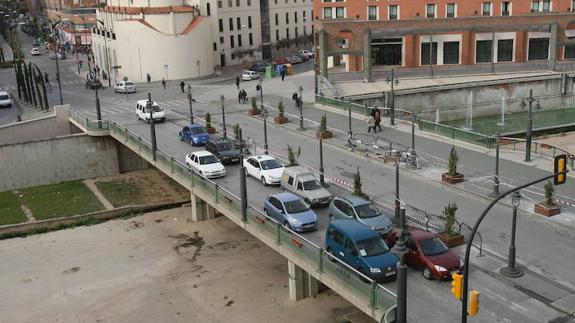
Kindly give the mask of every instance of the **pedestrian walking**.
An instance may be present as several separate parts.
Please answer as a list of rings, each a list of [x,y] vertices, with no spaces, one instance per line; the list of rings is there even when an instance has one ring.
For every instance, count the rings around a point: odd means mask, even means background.
[[[79,60],[79,65],[81,69],[83,66],[83,61],[81,60]]]
[[[258,83],[256,86],[256,96],[260,96],[261,87]]]
[[[238,102],[239,104],[243,104],[243,90],[240,90],[238,93]]]
[[[238,76],[236,76],[235,82],[237,89],[239,89],[240,79],[240,77]]]
[[[151,81],[151,76],[148,72],[146,76],[147,80],[147,83],[150,83]]]
[[[95,68],[96,70],[96,74],[99,78],[100,72],[100,68],[97,64]]]
[[[373,128],[374,132],[375,134],[375,120],[373,115],[370,115],[367,121],[368,129],[368,131],[366,132],[370,133]]]
[[[247,97],[247,93],[244,88],[243,90],[242,88],[242,92],[243,104],[246,104],[248,100]]]
[[[180,85],[182,93],[184,93],[185,84],[182,80],[180,83]]]
[[[163,86],[163,89],[166,90],[166,81],[163,77],[161,81],[161,82]]]
[[[375,106],[374,113],[374,132],[376,132],[376,129],[379,129],[379,131],[382,131],[381,124],[381,117],[380,110],[376,107]]]
[[[280,75],[281,73],[281,78],[282,82],[284,81],[286,73],[285,69],[285,65],[284,68],[281,70]]]

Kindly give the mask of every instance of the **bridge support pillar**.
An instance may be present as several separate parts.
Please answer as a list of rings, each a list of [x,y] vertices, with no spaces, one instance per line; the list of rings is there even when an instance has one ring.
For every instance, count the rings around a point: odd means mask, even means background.
[[[208,207],[207,203],[195,195],[196,194],[191,193],[191,199],[192,219],[195,223],[196,222],[202,221],[207,219],[207,212],[206,210]]]
[[[304,298],[317,295],[319,292],[319,283],[314,277],[310,275],[294,263],[288,260],[289,296],[291,300],[298,301]]]
[[[217,213],[215,208],[212,206],[206,203],[206,219],[213,219],[215,218]]]

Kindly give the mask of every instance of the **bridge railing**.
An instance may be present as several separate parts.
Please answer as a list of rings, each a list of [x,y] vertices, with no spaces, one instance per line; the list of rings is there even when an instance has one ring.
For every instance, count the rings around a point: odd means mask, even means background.
[[[316,270],[310,275],[318,277],[324,282],[338,283],[347,292],[362,300],[362,304],[368,304],[370,309],[384,312],[396,304],[396,295],[390,290],[334,257],[322,248],[298,234],[290,230],[255,207],[249,205],[247,211],[247,218],[244,224],[247,231],[257,232],[260,237],[264,237],[262,241],[274,241],[276,245],[305,262],[308,267]],[[220,209],[224,208],[229,211],[225,215],[231,218],[235,218],[236,222],[241,221],[241,199],[227,188],[220,185],[195,173],[186,165],[160,149],[156,150],[156,160],[153,162],[151,143],[128,129],[112,121],[92,122],[83,115],[72,110],[71,117],[74,121],[84,126],[88,130],[99,130],[104,124],[112,136],[138,153],[164,172],[171,173],[175,179],[196,191],[201,191],[201,195],[210,198]]]

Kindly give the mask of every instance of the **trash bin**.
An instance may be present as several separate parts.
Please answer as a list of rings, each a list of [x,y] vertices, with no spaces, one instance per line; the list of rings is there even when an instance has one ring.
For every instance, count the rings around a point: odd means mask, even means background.
[[[283,70],[284,66],[283,64],[279,64],[275,66],[275,75],[280,75],[282,70]]]
[[[287,69],[287,75],[292,75],[294,71],[293,65],[289,64],[285,64],[285,65]]]
[[[276,74],[273,72],[275,72],[273,66],[269,65],[271,66],[266,66],[265,71],[265,77],[267,78],[271,78],[275,77]]]

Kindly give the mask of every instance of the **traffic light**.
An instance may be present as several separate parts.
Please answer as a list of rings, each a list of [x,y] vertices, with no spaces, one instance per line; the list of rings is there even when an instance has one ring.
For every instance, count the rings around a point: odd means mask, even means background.
[[[455,273],[451,275],[453,280],[452,279],[451,286],[452,284],[451,292],[454,296],[455,298],[460,300],[462,298],[463,282],[463,275]]]
[[[560,155],[559,155],[554,158],[554,173],[556,174],[565,171],[567,167],[567,156],[564,154]],[[561,174],[557,175],[554,178],[554,185],[559,185],[565,183],[566,179],[566,173]]]
[[[477,290],[472,290],[469,295],[469,299],[468,312],[469,315],[474,316],[478,313],[479,309],[479,302],[480,292],[476,291]]]

